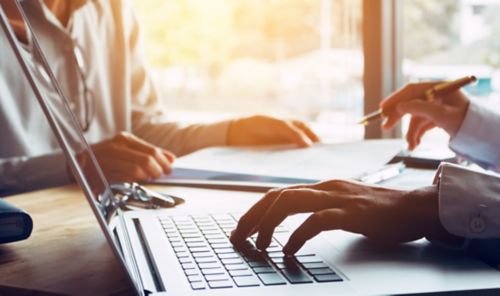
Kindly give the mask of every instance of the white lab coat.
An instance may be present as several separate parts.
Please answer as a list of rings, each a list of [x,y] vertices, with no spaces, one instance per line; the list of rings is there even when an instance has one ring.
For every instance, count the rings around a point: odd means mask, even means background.
[[[179,156],[204,147],[216,145],[225,145],[229,121],[206,125],[189,125],[185,126],[166,120],[158,106],[159,99],[145,66],[141,50],[141,41],[138,26],[131,2],[127,0],[104,1],[90,1],[73,13],[68,26],[64,27],[44,5],[43,1],[29,0],[29,17],[56,76],[69,96],[73,95],[72,78],[66,69],[68,61],[72,60],[73,50],[69,39],[75,40],[82,50],[87,70],[87,83],[94,93],[96,98],[95,107],[96,113],[89,130],[85,135],[88,142],[95,143],[111,137],[122,131],[131,132],[149,142],[174,152]],[[65,159],[59,150],[59,146],[15,58],[8,48],[8,42],[0,42],[0,162],[0,195],[6,195],[18,192],[65,184],[70,182]],[[30,45],[24,47],[28,56]]]

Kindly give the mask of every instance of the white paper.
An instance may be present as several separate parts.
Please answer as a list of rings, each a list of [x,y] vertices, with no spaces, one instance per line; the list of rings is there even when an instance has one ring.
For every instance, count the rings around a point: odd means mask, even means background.
[[[355,178],[367,172],[375,171],[380,168],[396,155],[404,146],[402,140],[367,140],[369,141],[335,144],[319,144],[309,148],[301,149],[286,149],[282,147],[247,148],[217,147],[207,148],[177,159],[173,168],[179,168],[226,172],[241,174],[272,176],[290,178],[313,179],[320,180],[336,178]]]

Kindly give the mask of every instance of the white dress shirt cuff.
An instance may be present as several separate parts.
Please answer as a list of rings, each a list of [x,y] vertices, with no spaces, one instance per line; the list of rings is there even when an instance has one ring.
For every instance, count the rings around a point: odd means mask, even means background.
[[[459,155],[471,160],[484,168],[495,170],[500,169],[500,138],[499,134],[500,120],[500,115],[493,112],[471,101],[463,122],[458,132],[451,140],[449,144],[450,148]]]
[[[438,171],[439,185],[439,210],[440,220],[445,229],[450,233],[457,236],[473,239],[500,238],[500,176],[492,173],[485,172],[481,172],[460,166],[446,163],[441,165]]]

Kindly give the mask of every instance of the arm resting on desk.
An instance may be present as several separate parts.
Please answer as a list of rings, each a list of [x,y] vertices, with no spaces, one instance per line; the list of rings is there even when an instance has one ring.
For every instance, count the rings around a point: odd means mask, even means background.
[[[0,159],[0,196],[4,196],[22,192],[51,187],[59,186],[71,183],[71,179],[66,165],[66,161],[62,153],[55,153],[36,157],[17,157]]]

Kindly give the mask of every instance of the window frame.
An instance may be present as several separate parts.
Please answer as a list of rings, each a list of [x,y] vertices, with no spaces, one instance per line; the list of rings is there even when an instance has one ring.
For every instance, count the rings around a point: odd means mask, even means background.
[[[363,23],[362,30],[364,61],[364,76],[363,80],[364,88],[364,110],[365,114],[375,111],[379,108],[379,104],[382,100],[401,86],[403,81],[402,72],[403,43],[402,22],[403,1],[393,0],[363,0],[362,8],[363,10]],[[401,128],[398,127],[389,132],[381,130],[381,122],[377,122],[365,127],[365,139],[396,138],[401,137]]]

